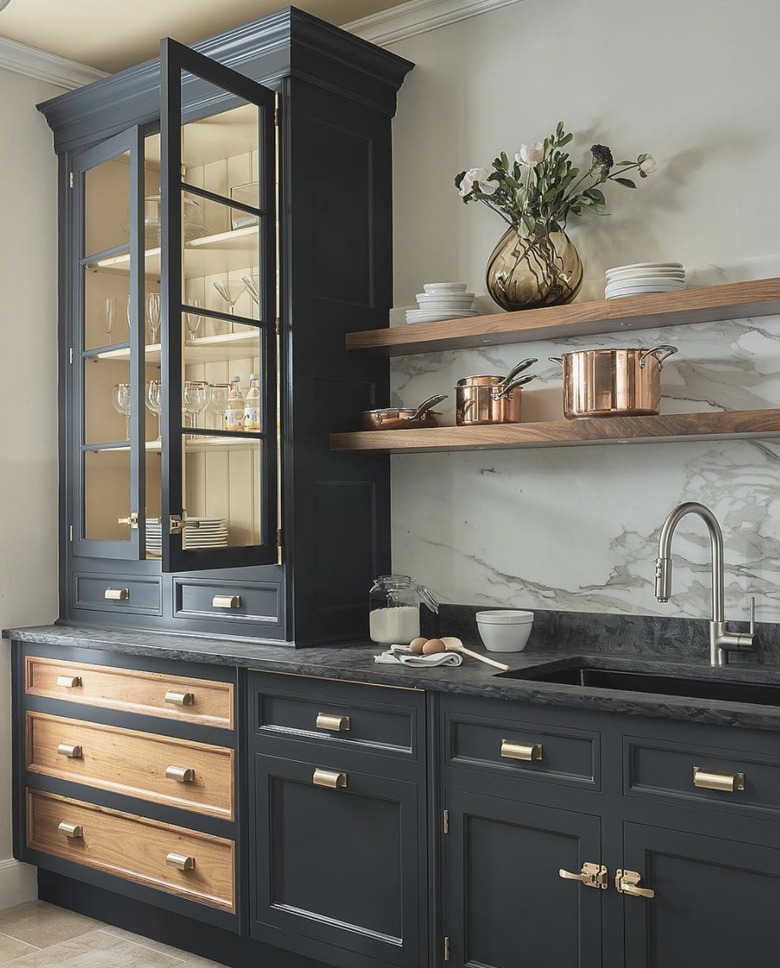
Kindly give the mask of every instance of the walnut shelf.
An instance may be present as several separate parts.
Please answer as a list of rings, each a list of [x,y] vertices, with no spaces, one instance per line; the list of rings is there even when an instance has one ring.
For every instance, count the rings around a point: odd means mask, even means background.
[[[697,413],[653,416],[599,418],[471,427],[447,427],[418,430],[368,431],[332,434],[330,439],[331,451],[362,451],[378,453],[412,453],[446,451],[530,448],[608,443],[635,443],[780,437],[780,408],[763,410]]]
[[[423,324],[416,324],[349,333],[346,337],[346,350],[371,352],[395,356],[588,335],[780,314],[780,277],[666,293],[657,293],[616,299],[576,303],[570,305]]]

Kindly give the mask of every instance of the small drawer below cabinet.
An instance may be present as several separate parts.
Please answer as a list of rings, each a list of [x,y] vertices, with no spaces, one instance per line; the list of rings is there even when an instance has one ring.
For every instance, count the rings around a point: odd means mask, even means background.
[[[74,607],[109,612],[127,612],[135,614],[162,615],[160,580],[156,578],[110,578],[75,574],[74,578],[75,586]]]
[[[250,621],[279,627],[281,620],[280,586],[276,584],[249,584],[221,582],[215,583],[190,580],[174,579],[174,616],[181,618],[211,618],[222,621]]]
[[[27,812],[27,845],[31,849],[232,913],[235,909],[235,846],[232,841],[38,791],[28,790],[26,798]]]
[[[26,765],[28,771],[91,786],[121,794],[226,819],[234,818],[233,749],[199,743],[28,711],[26,715]]]

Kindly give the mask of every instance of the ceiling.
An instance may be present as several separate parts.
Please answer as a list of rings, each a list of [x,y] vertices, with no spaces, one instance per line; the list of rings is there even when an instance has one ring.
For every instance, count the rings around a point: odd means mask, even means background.
[[[284,0],[10,0],[9,5],[0,11],[0,36],[112,73],[156,56],[161,36],[170,36],[184,43],[191,43],[260,17],[285,5]],[[300,0],[296,6],[334,24],[341,25],[398,5],[401,0]]]

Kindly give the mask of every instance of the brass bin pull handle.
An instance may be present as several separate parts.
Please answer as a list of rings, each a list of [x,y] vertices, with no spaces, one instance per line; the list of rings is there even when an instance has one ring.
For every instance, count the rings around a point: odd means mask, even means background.
[[[313,784],[333,789],[342,789],[347,788],[348,782],[348,777],[346,773],[327,770],[316,768],[311,779]]]
[[[638,872],[618,869],[616,872],[615,883],[616,890],[620,893],[627,894],[632,896],[650,899],[655,897],[655,891],[651,889],[639,887],[641,876]]]
[[[104,599],[112,601],[128,601],[130,598],[130,592],[129,588],[125,588],[107,587],[104,592]]]
[[[316,719],[315,724],[317,728],[338,732],[350,731],[351,727],[351,720],[349,716],[322,713],[318,713]]]
[[[574,880],[581,882],[584,886],[593,888],[606,889],[608,885],[608,871],[605,866],[591,863],[584,863],[580,873],[573,873],[559,868],[559,877],[563,879]]]
[[[212,607],[216,608],[231,609],[238,609],[241,605],[241,598],[237,595],[225,595],[219,594],[212,597]]]
[[[58,687],[69,688],[77,688],[82,686],[82,680],[80,676],[61,675],[56,678],[56,684]]]
[[[57,753],[71,759],[83,759],[83,750],[81,745],[77,745],[64,743],[60,743],[57,748]]]
[[[165,771],[165,777],[183,783],[193,783],[195,780],[195,770],[191,768],[187,768],[170,764]]]
[[[193,693],[189,692],[183,692],[172,690],[170,690],[165,693],[164,700],[167,703],[179,706],[190,706],[194,705],[195,697]]]
[[[502,738],[500,752],[501,757],[526,761],[542,760],[543,754],[543,748],[542,744],[532,744],[528,745],[518,743]]]
[[[70,839],[78,839],[83,838],[83,826],[79,824],[74,824],[63,821],[58,824],[58,830]]]
[[[183,871],[189,871],[194,869],[196,865],[196,861],[193,856],[181,854],[174,852],[169,852],[166,857],[166,864]]]
[[[722,772],[706,771],[694,766],[693,771],[693,783],[696,788],[715,790],[723,792],[730,792],[743,791],[745,787],[745,774],[741,772]]]

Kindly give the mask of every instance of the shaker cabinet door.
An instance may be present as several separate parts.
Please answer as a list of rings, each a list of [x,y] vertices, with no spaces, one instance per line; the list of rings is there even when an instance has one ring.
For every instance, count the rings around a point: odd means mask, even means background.
[[[255,840],[251,934],[258,939],[344,966],[379,963],[417,968],[425,963],[422,929],[427,901],[418,872],[425,865],[424,848],[420,842],[418,784],[343,768],[334,752],[315,762],[304,762],[254,754],[254,803],[252,820]],[[336,956],[320,956],[323,944],[333,946]]]
[[[555,968],[601,968],[601,905],[606,890],[559,876],[562,869],[576,875],[586,863],[600,864],[601,847],[600,818],[568,811],[447,789],[448,832],[444,839],[445,891],[444,931],[449,940],[450,964],[455,968],[518,968],[525,965]]]

